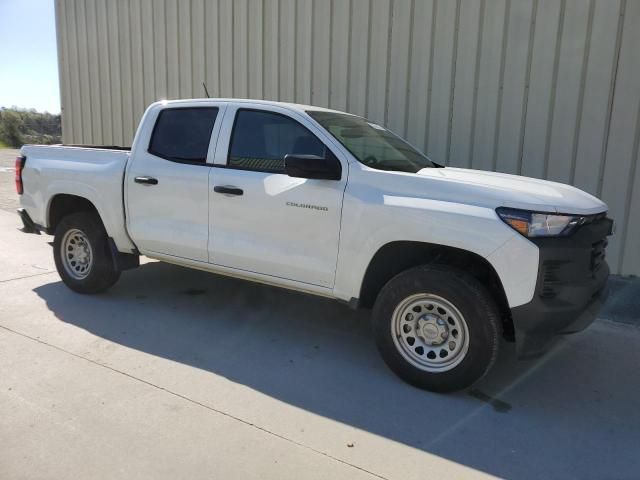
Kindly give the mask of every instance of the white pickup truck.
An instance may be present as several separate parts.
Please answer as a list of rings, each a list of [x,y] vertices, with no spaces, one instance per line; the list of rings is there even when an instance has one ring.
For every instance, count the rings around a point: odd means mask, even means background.
[[[515,342],[520,355],[540,354],[554,335],[582,330],[594,319],[606,295],[609,270],[603,255],[613,224],[602,201],[569,185],[511,175],[438,165],[387,129],[360,117],[317,107],[254,100],[202,99],[152,103],[143,116],[131,149],[97,146],[24,146],[16,163],[16,187],[20,196],[20,214],[26,232],[55,234],[54,255],[58,272],[67,286],[80,293],[100,293],[115,283],[123,270],[139,265],[139,255],[186,266],[337,299],[355,307],[372,308],[374,338],[387,365],[407,382],[436,392],[463,389],[484,376],[496,359],[503,338]]]

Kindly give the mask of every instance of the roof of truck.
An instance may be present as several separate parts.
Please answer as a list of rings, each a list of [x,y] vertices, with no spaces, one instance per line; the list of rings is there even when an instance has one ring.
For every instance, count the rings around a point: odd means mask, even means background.
[[[220,102],[239,103],[248,103],[268,105],[278,106],[304,112],[309,110],[320,111],[324,111],[344,114],[345,112],[322,107],[295,103],[283,102],[267,100],[253,99],[225,98],[196,98],[192,99],[163,100],[157,103],[165,104],[198,103]]]

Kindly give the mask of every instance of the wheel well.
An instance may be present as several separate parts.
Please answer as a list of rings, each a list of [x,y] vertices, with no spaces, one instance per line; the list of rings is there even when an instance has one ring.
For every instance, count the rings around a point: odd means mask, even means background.
[[[365,308],[371,308],[383,286],[392,278],[403,271],[419,265],[430,264],[446,265],[458,268],[470,274],[481,282],[490,292],[498,305],[503,321],[503,330],[506,338],[511,339],[513,335],[513,323],[502,283],[498,275],[490,263],[484,258],[472,252],[452,247],[419,242],[403,241],[387,243],[377,251],[368,266],[362,284],[358,305]]]
[[[94,212],[98,214],[96,207],[90,201],[85,198],[73,195],[65,194],[59,194],[52,199],[49,210],[49,232],[53,233],[61,220],[69,214],[83,211]]]

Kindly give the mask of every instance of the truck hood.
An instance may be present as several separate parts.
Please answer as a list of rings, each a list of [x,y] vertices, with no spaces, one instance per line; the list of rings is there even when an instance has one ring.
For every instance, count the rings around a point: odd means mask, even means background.
[[[577,188],[568,185],[550,181],[515,175],[493,172],[451,167],[443,168],[428,168],[420,170],[417,175],[460,185],[460,193],[473,193],[473,197],[479,200],[470,203],[486,204],[488,200],[498,204],[490,205],[494,207],[500,206],[540,211],[586,215],[599,213],[607,210],[606,204],[597,198]],[[463,195],[468,198],[471,196]]]

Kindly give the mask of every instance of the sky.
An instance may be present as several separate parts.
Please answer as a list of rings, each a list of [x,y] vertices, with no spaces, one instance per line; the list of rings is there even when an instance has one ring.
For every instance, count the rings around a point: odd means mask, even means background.
[[[60,101],[54,9],[54,0],[0,0],[0,107],[16,106],[54,113],[60,113]]]

